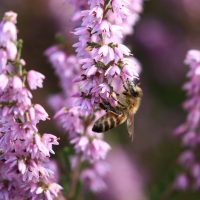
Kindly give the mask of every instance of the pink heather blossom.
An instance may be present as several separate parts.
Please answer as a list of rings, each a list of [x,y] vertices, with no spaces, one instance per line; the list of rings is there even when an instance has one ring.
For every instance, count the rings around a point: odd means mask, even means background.
[[[15,76],[14,76],[12,80],[12,84],[14,89],[19,90],[21,90],[23,87],[23,83],[21,79],[19,78],[21,77]]]
[[[0,74],[0,90],[4,90],[7,86],[9,81],[6,75],[4,74]]]
[[[113,23],[111,24],[116,24],[117,26],[113,25],[112,28],[115,32],[115,37],[117,36],[118,39],[122,39],[124,35],[132,34],[134,25],[136,24],[140,17],[139,15],[140,15],[143,10],[143,0],[130,0],[128,1],[124,0],[120,1],[116,0],[111,1],[114,12],[119,13],[121,10],[126,14],[121,16],[120,14],[116,16],[113,12],[108,11],[108,21],[109,21]],[[74,8],[73,17],[74,21],[81,20],[84,14],[81,11],[88,9],[90,5],[95,8],[96,4],[105,3],[102,1],[93,1],[95,2],[84,0],[66,0],[67,3],[68,1],[70,5],[72,4]],[[108,22],[104,20],[101,25],[103,30],[104,29],[108,28]],[[100,13],[103,10],[99,9]],[[123,29],[121,28],[123,25]],[[116,32],[120,31],[119,32],[119,33]]]
[[[178,176],[175,182],[175,187],[178,189],[189,189],[187,188],[200,189],[200,168],[198,156],[196,153],[196,149],[197,149],[200,143],[199,127],[200,117],[200,72],[199,74],[200,68],[200,50],[189,50],[186,56],[185,64],[189,65],[189,71],[187,74],[188,81],[184,84],[183,88],[186,92],[187,99],[183,104],[183,108],[187,113],[187,117],[184,123],[175,130],[175,134],[181,138],[182,144],[184,150],[181,154],[178,160],[180,164],[186,172],[182,175]]]
[[[13,60],[14,60],[17,54],[17,48],[15,44],[15,43],[17,36],[17,30],[15,25],[16,23],[16,19],[17,15],[14,13],[10,11],[5,14],[3,19],[0,24],[0,36],[1,34],[0,42],[0,46],[6,49],[7,57],[8,59]]]
[[[7,54],[8,59],[13,60],[15,59],[17,54],[17,50],[16,46],[13,42],[9,42],[6,44]]]
[[[174,185],[175,188],[179,190],[186,190],[188,187],[189,186],[188,181],[188,177],[184,174],[179,174],[176,178]]]
[[[49,100],[50,103],[51,101],[51,107],[52,105],[56,111],[57,109],[57,111],[66,105],[70,107],[72,107],[69,105],[73,105],[75,100],[74,100],[73,96],[76,92],[78,90],[78,86],[74,82],[76,78],[80,75],[79,71],[80,67],[80,60],[78,59],[73,55],[68,55],[63,51],[57,47],[55,46],[46,50],[45,55],[48,56],[49,60],[54,68],[55,72],[59,79],[59,86],[61,87],[62,91],[62,92],[51,96]],[[68,89],[70,88],[71,90]]]
[[[110,149],[110,145],[103,140],[103,135],[95,133],[91,131],[95,120],[95,116],[96,114],[96,118],[102,114],[98,113],[93,114],[89,112],[83,112],[83,108],[76,104],[77,94],[80,90],[78,86],[77,81],[81,75],[81,66],[82,60],[77,59],[74,55],[68,55],[57,47],[52,47],[46,51],[46,55],[47,55],[55,70],[56,74],[59,78],[61,89],[62,87],[62,92],[54,96],[50,99],[52,103],[53,107],[57,112],[54,118],[67,134],[69,142],[72,146],[76,154],[70,156],[75,157],[73,156],[79,155],[81,158],[81,162],[88,162],[88,167],[84,168],[81,174],[89,171],[93,176],[93,181],[96,181],[96,186],[92,185],[88,185],[87,180],[85,183],[85,178],[80,178],[84,185],[93,191],[97,191],[98,190],[93,188],[95,187],[99,188],[98,191],[102,190],[106,188],[106,183],[102,179],[103,177],[99,174],[96,173],[95,168],[96,163],[103,162],[105,163],[105,161],[107,154]],[[72,171],[78,165],[77,160],[71,159]],[[85,101],[81,106],[86,107],[90,107],[89,102]],[[84,84],[89,88],[90,87],[88,83]],[[89,65],[84,65],[85,68],[89,67]],[[97,183],[100,183],[99,187]]]
[[[9,11],[5,13],[3,18],[3,22],[4,20],[10,22],[11,22],[15,24],[17,23],[17,13],[16,13],[12,11]],[[16,30],[15,32],[17,32]]]
[[[107,177],[109,185],[109,190],[106,192],[110,192],[109,193],[113,199],[120,200],[146,200],[147,198],[145,194],[143,179],[143,178],[139,171],[137,165],[136,167],[135,163],[130,162],[130,160],[126,154],[122,149],[116,148],[111,153],[108,159],[110,163],[112,169]]]
[[[67,130],[68,136],[70,139],[73,138],[77,136],[77,134],[83,134],[84,130],[83,122],[79,116],[79,112],[80,108],[79,107],[75,107],[68,109],[65,107],[64,107],[56,113],[55,118],[64,129],[65,130]]]
[[[107,189],[106,177],[107,175],[110,170],[110,167],[107,162],[100,161],[96,163],[90,168],[88,168],[82,171],[80,177],[81,181],[84,183],[85,187],[90,189],[91,191],[96,192],[101,192]]]
[[[60,173],[58,163],[54,160],[51,159],[50,162],[46,163],[46,168],[47,168],[54,172],[54,176],[52,176],[52,181],[54,182],[58,182],[59,181]]]
[[[122,42],[124,35],[132,33],[132,27],[136,22],[142,9],[143,0],[129,1],[124,0],[120,1],[107,1],[108,5],[104,5],[106,1],[100,0],[89,0],[91,1],[82,0],[80,1],[70,1],[74,7],[75,12],[73,19],[78,23],[82,20],[81,27],[76,28],[74,34],[78,37],[79,41],[75,45],[77,56],[72,55],[68,55],[62,50],[62,46],[55,46],[48,49],[45,53],[48,57],[59,79],[59,84],[62,90],[62,92],[52,96],[49,101],[51,105],[56,112],[55,119],[68,135],[69,142],[73,147],[75,154],[71,156],[75,159],[71,159],[72,171],[79,163],[77,157],[80,157],[80,162],[87,162],[88,166],[81,171],[81,180],[86,187],[95,192],[101,191],[106,188],[106,182],[103,180],[109,171],[106,167],[105,160],[110,147],[103,139],[103,135],[92,132],[92,128],[96,118],[103,114],[102,112],[97,112],[98,105],[102,100],[109,101],[112,105],[116,105],[116,100],[117,96],[127,79],[133,80],[133,78],[137,77],[141,69],[139,62],[133,57],[130,51]],[[122,29],[125,24],[126,29]]]
[[[113,23],[123,27],[122,32],[123,35],[127,35],[132,33],[134,25],[137,23],[140,17],[139,15],[143,10],[143,0],[128,0],[130,1],[122,0],[121,2],[117,0],[114,0],[112,4],[116,12],[120,12],[121,8],[119,7],[123,7],[123,11],[127,14],[120,16],[120,15],[118,16],[122,19],[116,18],[112,13],[110,13],[109,18],[110,21],[113,21]],[[123,5],[125,6],[122,6]]]
[[[114,79],[121,79],[121,90],[123,89],[123,85],[127,83],[127,79],[132,80],[137,77],[140,69],[139,63],[133,59],[130,51],[126,46],[122,44],[121,39],[126,33],[121,30],[121,25],[126,22],[129,17],[131,12],[130,1],[115,1],[89,1],[88,10],[82,11],[82,22],[81,27],[76,28],[74,34],[78,37],[79,41],[74,45],[78,57],[81,61],[82,68],[81,73],[83,77],[80,81],[80,86],[81,90],[80,97],[78,101],[79,104],[86,112],[96,108],[103,100],[115,105],[116,95],[120,93],[120,86],[116,87],[114,83],[112,83]],[[135,11],[141,12],[142,8],[142,1],[138,1],[135,4]],[[107,87],[102,88],[102,84]]]
[[[0,70],[1,74],[6,68],[7,58],[7,53],[2,49],[0,49],[0,55],[1,59],[0,62]]]
[[[34,189],[36,189],[36,191],[34,191],[37,195],[44,193],[46,199],[48,200],[52,200],[54,199],[53,196],[56,196],[62,188],[61,186],[55,183],[51,183],[48,185],[46,185],[42,187],[38,187]],[[34,188],[32,191],[33,192]],[[37,199],[36,197],[35,199]]]
[[[48,115],[42,106],[38,104],[35,104],[33,108],[32,106],[30,109],[30,112],[28,112],[32,114],[30,114],[30,118],[32,118],[32,121],[36,121],[38,123],[40,120],[45,121],[48,117]]]
[[[110,149],[110,147],[107,143],[103,141],[101,136],[100,134],[90,133],[89,135],[88,131],[86,134],[82,136],[80,135],[72,140],[71,141],[72,144],[74,144],[74,147],[77,153],[79,153],[83,154],[83,158],[81,159],[88,160],[91,162],[94,162],[102,159],[103,160],[105,159],[107,154]]]
[[[27,199],[37,200],[42,199],[52,200],[59,195],[61,188],[55,181],[53,169],[47,168],[46,167],[49,162],[50,154],[54,153],[52,146],[58,144],[56,136],[46,133],[42,135],[39,132],[37,125],[41,120],[46,120],[49,116],[41,105],[32,103],[32,95],[27,86],[28,84],[32,90],[42,86],[43,75],[35,71],[26,71],[25,66],[25,61],[19,58],[19,48],[18,50],[16,44],[21,42],[17,40],[17,35],[16,20],[17,14],[12,12],[6,12],[0,24],[0,45],[1,49],[0,54],[0,63],[1,64],[0,77],[0,131],[0,199],[4,200],[14,199],[12,200]],[[23,68],[23,72],[22,74],[21,68]]]
[[[191,167],[194,163],[195,159],[194,153],[190,150],[183,152],[179,157],[178,161],[180,165],[187,167],[185,168],[190,168],[190,165]]]
[[[42,88],[43,86],[43,81],[45,77],[44,75],[34,70],[30,70],[27,75],[27,79],[29,86],[31,90],[34,90],[38,88]]]
[[[70,109],[62,108],[55,116],[55,117],[64,129],[67,130],[70,141],[70,143],[74,145],[75,152],[82,155],[82,160],[86,160],[92,163],[99,160],[103,160],[105,159],[107,154],[110,149],[110,147],[103,139],[102,135],[98,133],[95,133],[91,131],[95,118],[91,115],[85,115],[80,113],[82,113],[80,107],[73,107]],[[85,120],[89,120],[90,123],[87,126],[87,132],[85,132],[86,127],[85,126]],[[95,115],[100,115],[100,112]]]

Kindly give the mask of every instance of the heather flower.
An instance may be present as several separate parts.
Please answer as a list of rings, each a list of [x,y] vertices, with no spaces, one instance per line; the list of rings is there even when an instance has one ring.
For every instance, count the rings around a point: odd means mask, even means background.
[[[73,5],[73,15],[72,19],[75,21],[81,20],[82,16],[82,15],[81,11],[87,9],[88,7],[88,1],[86,0],[69,0],[65,1],[68,2]]]
[[[14,60],[17,54],[17,48],[15,44],[15,43],[17,36],[17,30],[15,25],[16,23],[16,19],[17,15],[14,12],[10,11],[5,14],[3,19],[0,24],[0,36],[1,34],[0,44],[1,48],[5,48],[7,54],[7,58],[11,60]]]
[[[70,109],[62,108],[55,116],[55,117],[62,127],[66,130],[68,134],[68,138],[70,139],[70,143],[73,144],[75,150],[77,154],[81,154],[82,160],[86,160],[92,163],[99,160],[103,160],[105,159],[107,154],[110,149],[110,147],[104,140],[103,142],[103,137],[101,134],[92,132],[92,127],[95,119],[93,115],[86,115],[82,114],[81,109],[80,107],[73,107]],[[101,114],[97,112],[98,116]]]
[[[46,168],[47,168],[54,172],[54,176],[52,176],[52,181],[54,182],[58,182],[59,181],[60,173],[58,163],[54,160],[49,161],[51,162],[46,163]]]
[[[48,116],[45,110],[41,105],[32,103],[32,95],[27,86],[28,84],[32,90],[42,86],[43,75],[35,71],[27,71],[25,67],[25,61],[20,58],[22,45],[21,41],[17,39],[17,35],[16,20],[17,14],[10,12],[6,12],[0,26],[0,47],[1,51],[0,56],[0,63],[2,64],[0,72],[0,117],[0,185],[0,199],[54,199],[62,188],[54,180],[54,171],[45,167],[50,162],[49,158],[51,153],[55,153],[52,149],[52,145],[58,145],[57,137],[50,134],[40,134],[37,125],[41,120],[46,120]]]
[[[88,132],[84,135],[80,135],[72,140],[71,141],[72,144],[74,144],[74,147],[77,153],[81,153],[83,155],[83,159],[86,160],[88,160],[93,163],[94,162],[102,159],[103,160],[105,159],[107,154],[110,149],[110,147],[106,142],[102,140],[102,138],[100,134],[90,133]]]
[[[81,181],[84,183],[85,187],[90,189],[92,191],[97,193],[100,192],[104,191],[107,187],[106,178],[107,175],[110,170],[110,167],[107,162],[100,161],[96,163],[93,166],[82,171],[80,177]]]
[[[59,86],[61,87],[62,91],[62,92],[51,96],[49,100],[51,106],[57,111],[66,105],[69,107],[74,104],[74,100],[73,96],[78,88],[75,82],[74,82],[77,76],[78,77],[79,76],[80,62],[74,55],[68,55],[62,50],[55,46],[46,50],[45,55],[48,56],[49,60],[54,68],[55,72],[59,79]]]
[[[1,56],[0,63],[0,69],[1,73],[5,70],[7,61],[7,53],[2,49],[0,49],[0,58]]]
[[[179,190],[186,190],[188,187],[188,177],[184,174],[179,174],[176,178],[174,185],[175,188]]]
[[[51,97],[49,101],[56,112],[55,118],[67,134],[69,142],[72,146],[75,153],[71,155],[71,163],[72,173],[80,168],[82,162],[88,165],[80,170],[80,179],[91,191],[98,192],[106,188],[105,178],[109,167],[106,167],[105,160],[110,147],[103,139],[103,135],[95,133],[91,130],[96,119],[104,113],[96,109],[102,100],[109,101],[112,105],[116,105],[117,100],[117,96],[128,79],[133,80],[136,76],[137,78],[141,68],[139,63],[132,55],[129,49],[121,42],[124,35],[131,33],[132,27],[139,18],[139,14],[142,10],[142,1],[134,1],[134,5],[130,6],[132,1],[89,1],[84,0],[80,1],[72,1],[75,9],[74,20],[82,20],[82,25],[75,30],[74,34],[78,36],[79,41],[75,44],[77,56],[68,55],[62,49],[61,45],[50,48],[45,52],[53,66],[56,74],[59,78],[59,82],[62,92]],[[124,24],[129,26],[126,30],[121,28]],[[131,13],[135,16],[130,17]]]
[[[139,16],[143,10],[143,0],[133,0],[127,1],[121,0],[123,1],[117,1],[115,0],[111,2],[113,10],[117,13],[121,11],[122,9],[125,14],[126,15],[121,14],[123,15],[118,14],[116,18],[116,15],[112,12],[108,11],[108,20],[113,24],[117,24],[118,26],[113,26],[113,32],[115,29],[115,36],[118,36],[118,39],[122,39],[123,35],[131,34],[133,31],[133,27],[137,22],[139,20],[140,16]],[[84,12],[80,12],[87,9],[89,9],[90,4],[94,7],[98,4],[102,3],[102,5],[104,1],[97,1],[97,4],[94,0],[94,2],[85,0],[76,0],[70,1],[72,0],[68,0],[66,1],[73,5],[74,9],[73,20],[78,21],[76,20],[81,20],[82,17]],[[108,29],[108,21],[104,20],[101,25],[103,30],[104,28],[102,27],[107,27]],[[120,33],[117,33],[118,30],[120,30]],[[121,26],[123,25],[123,29],[119,26]],[[99,12],[101,12],[101,9],[99,9]]]
[[[88,167],[81,169],[80,176],[80,180],[84,185],[86,187],[93,191],[97,191],[94,187],[101,188],[97,190],[100,191],[106,188],[106,183],[102,180],[103,178],[101,175],[96,173],[95,168],[96,163],[103,162],[106,158],[107,154],[111,147],[103,139],[103,135],[92,132],[93,124],[95,120],[95,114],[96,118],[101,115],[101,112],[93,114],[89,112],[83,112],[81,107],[76,104],[76,100],[78,95],[79,89],[77,82],[80,78],[79,77],[81,76],[80,71],[81,61],[72,55],[68,55],[57,47],[52,47],[46,51],[46,55],[47,55],[55,70],[56,74],[59,78],[60,87],[62,88],[62,92],[51,97],[50,96],[50,101],[53,108],[57,111],[54,117],[56,121],[62,128],[67,135],[70,145],[73,147],[75,154],[70,155],[74,157],[80,156],[80,160],[78,159],[70,159],[72,170],[76,170],[77,166],[82,162],[85,163],[86,161]],[[82,174],[86,174],[87,171],[93,174],[92,178],[96,183],[92,184],[88,184],[86,180],[86,175],[84,179]],[[89,107],[86,101],[81,106],[85,107],[85,106]],[[86,82],[86,86],[90,86]]]
[[[185,166],[187,168],[188,168],[194,164],[195,158],[194,153],[190,150],[183,152],[179,157],[178,161],[180,165]]]
[[[109,160],[112,169],[111,171],[107,177],[109,185],[110,190],[108,191],[111,196],[113,199],[120,200],[125,200],[123,199],[130,200],[134,200],[132,199],[141,200],[146,200],[147,198],[145,194],[144,183],[144,179],[138,169],[138,165],[137,167],[135,163],[132,163],[126,154],[122,149],[116,148],[118,149],[113,149],[113,150],[110,155],[108,160]]]
[[[200,66],[200,50],[189,50],[186,56],[185,64],[189,65],[189,71],[187,74],[188,81],[184,84],[183,88],[186,92],[187,99],[183,104],[184,111],[187,111],[187,117],[184,123],[175,130],[175,134],[181,137],[182,145],[184,149],[183,153],[179,156],[179,163],[183,168],[187,172],[183,175],[178,176],[175,183],[175,187],[179,189],[188,189],[190,186],[195,189],[199,189],[200,185],[199,182],[200,174],[200,170],[198,157],[196,154],[196,150],[200,143],[199,129],[200,115],[200,98],[199,94],[200,88],[200,72],[199,74]]]
[[[34,106],[30,108],[29,113],[30,118],[31,120],[36,122],[37,124],[40,120],[45,121],[48,117],[48,115],[42,106],[38,104],[35,104]]]
[[[29,86],[31,90],[34,90],[38,88],[42,88],[43,86],[43,79],[45,78],[44,75],[34,70],[30,70],[27,75],[27,79]]]
[[[9,79],[8,81],[8,77],[4,74],[0,74],[0,90],[2,90],[2,91],[7,87],[8,83]]]
[[[111,2],[113,11],[114,12],[108,11],[108,22],[109,20],[112,24],[116,24],[118,26],[113,26],[114,29],[113,32],[118,31],[120,32],[115,35],[117,36],[118,34],[118,39],[121,40],[125,35],[129,35],[130,34],[134,31],[133,28],[139,20],[141,12],[143,11],[143,0],[128,0],[130,1],[123,0],[121,1],[115,0]]]
[[[32,189],[32,193],[34,190],[35,189],[36,189],[35,193],[38,195],[42,194],[43,192],[44,194],[46,199],[49,200],[53,200],[54,198],[52,197],[56,196],[57,196],[57,195],[62,188],[61,186],[55,183],[51,183],[47,185],[42,185],[39,187]],[[34,198],[32,199],[36,199],[38,198],[37,196]]]
[[[117,22],[121,24],[124,23],[129,16],[130,12],[128,7],[130,2],[128,1],[89,1],[89,9],[82,12],[82,22],[81,27],[77,28],[74,33],[79,37],[79,42],[74,45],[76,49],[77,55],[80,59],[82,68],[81,72],[83,77],[80,83],[81,91],[79,103],[85,111],[95,109],[102,100],[111,103],[111,105],[116,105],[116,97],[120,92],[119,87],[114,87],[113,79],[121,79],[121,91],[128,78],[133,81],[134,77],[138,79],[138,71],[139,67],[137,61],[130,71],[127,66],[132,62],[131,52],[126,46],[122,44],[118,36],[123,34],[121,27]],[[87,87],[82,86],[87,84]],[[113,17],[111,21],[111,16]]]

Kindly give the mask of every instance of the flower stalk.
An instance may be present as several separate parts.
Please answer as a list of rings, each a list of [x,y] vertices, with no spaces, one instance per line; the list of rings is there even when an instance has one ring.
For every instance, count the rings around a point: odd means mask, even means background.
[[[54,170],[47,166],[51,164],[50,155],[54,153],[52,146],[54,145],[58,145],[58,138],[51,134],[46,133],[41,135],[36,125],[41,121],[45,121],[49,116],[41,105],[33,103],[31,90],[41,88],[43,84],[44,75],[33,70],[29,71],[25,70],[25,61],[21,58],[22,46],[22,40],[17,40],[17,30],[16,26],[17,18],[17,13],[11,12],[6,12],[0,24],[0,106],[0,175],[0,196],[3,199],[37,199],[52,200],[57,197],[62,188],[56,181]]]
[[[178,127],[175,131],[175,135],[181,137],[181,143],[183,151],[179,157],[178,160],[179,165],[183,168],[183,171],[178,174],[175,181],[175,188],[179,190],[193,189],[196,190],[200,188],[200,166],[198,157],[197,153],[197,149],[200,143],[199,137],[200,109],[200,50],[193,49],[188,51],[187,56],[186,54],[185,64],[189,66],[189,70],[187,74],[187,78],[188,78],[187,82],[182,86],[186,94],[187,99],[183,104],[183,109],[187,112],[187,116],[185,122]]]

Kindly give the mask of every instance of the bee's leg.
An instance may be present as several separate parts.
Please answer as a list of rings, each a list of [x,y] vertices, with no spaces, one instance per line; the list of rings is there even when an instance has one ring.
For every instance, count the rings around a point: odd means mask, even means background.
[[[104,100],[101,96],[102,95],[99,95],[102,101],[103,102],[99,103],[99,107],[107,112],[108,111],[110,107],[109,103]]]
[[[121,78],[122,84],[125,91],[128,92],[128,88],[127,88],[123,79],[122,80],[122,76]],[[126,84],[127,82],[128,83],[128,77],[126,80]],[[128,84],[127,84],[127,85],[128,85]]]
[[[118,100],[117,99],[117,103],[121,106],[125,108],[125,105],[123,104]]]
[[[123,84],[123,88],[125,89],[125,92],[128,92],[128,88],[124,85],[126,84]]]
[[[118,106],[119,104],[122,109],[126,109],[126,106],[123,104],[118,100],[118,102],[117,100]]]
[[[110,109],[110,111],[118,115],[122,113],[116,108],[118,107],[115,108],[111,106]]]
[[[114,113],[118,115],[122,113],[117,109],[118,108],[113,107],[110,103],[103,101],[104,102],[99,104],[100,108],[104,109],[107,113],[109,111]]]
[[[113,99],[117,102],[119,106],[116,106],[115,110],[116,109],[117,110],[126,109],[126,106],[118,100],[116,99],[112,96]],[[119,114],[122,113],[118,111],[117,113]],[[119,107],[120,107],[120,108],[119,109]]]
[[[100,108],[106,111],[107,112],[110,108],[110,106],[105,102],[99,104]]]
[[[124,91],[122,94],[126,96],[128,96],[129,95],[127,91]]]

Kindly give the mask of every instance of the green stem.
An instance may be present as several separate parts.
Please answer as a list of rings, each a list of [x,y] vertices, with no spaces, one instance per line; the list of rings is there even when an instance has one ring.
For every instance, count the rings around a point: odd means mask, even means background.
[[[15,60],[14,63],[17,69],[17,71],[20,77],[23,79],[23,71],[22,64],[20,62],[22,51],[23,44],[23,40],[19,39],[17,42],[17,55]]]
[[[80,154],[77,159],[77,163],[76,166],[72,172],[71,181],[70,191],[67,197],[67,200],[75,200],[77,188],[79,180],[80,170],[80,165],[81,159]]]
[[[167,200],[171,199],[171,197],[174,192],[174,190],[172,186],[171,185],[168,187],[167,188],[161,195],[160,200]]]
[[[80,193],[77,199],[78,200],[85,200],[85,192],[83,187],[81,187]]]
[[[17,52],[16,62],[18,62],[19,64],[21,57],[23,44],[23,40],[19,39],[17,42],[17,46],[18,54]]]
[[[104,19],[107,13],[111,7],[110,4],[111,6],[111,1],[113,0],[105,0],[104,10],[103,17]]]

